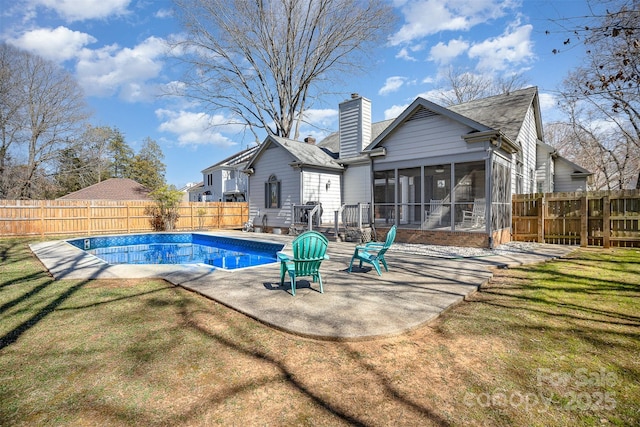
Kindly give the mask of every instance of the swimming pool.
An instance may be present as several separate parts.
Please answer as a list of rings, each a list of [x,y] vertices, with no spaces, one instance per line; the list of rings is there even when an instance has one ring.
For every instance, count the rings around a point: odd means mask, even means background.
[[[221,236],[196,233],[150,233],[126,235],[90,237],[67,240],[70,244],[111,264],[204,264],[223,269],[237,269],[273,263],[277,261],[276,252],[284,248],[285,244],[250,240]]]

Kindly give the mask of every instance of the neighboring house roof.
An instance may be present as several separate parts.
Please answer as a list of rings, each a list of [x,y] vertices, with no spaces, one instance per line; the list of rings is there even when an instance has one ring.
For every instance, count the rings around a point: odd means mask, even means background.
[[[200,191],[204,189],[204,182],[202,181],[200,182],[195,184],[187,188],[186,191],[189,192]]]
[[[71,193],[61,197],[58,199],[91,200],[150,200],[149,194],[149,190],[134,180],[123,178],[112,178]]]
[[[331,155],[326,152],[324,148],[318,145],[297,141],[282,137],[270,135],[265,140],[249,162],[247,168],[251,167],[259,157],[262,152],[272,144],[278,145],[285,150],[295,159],[289,165],[298,167],[308,166],[326,169],[340,170],[344,169]]]
[[[208,167],[201,171],[203,173],[210,170],[226,166],[230,167],[235,166],[240,166],[250,160],[260,146],[256,144],[256,146],[251,147],[234,154],[219,162],[215,164]]]
[[[448,107],[448,109],[462,115],[470,118],[495,130],[501,130],[511,141],[515,143],[525,117],[537,94],[537,87],[530,87],[524,89],[518,90],[508,93],[475,100],[460,104]],[[535,111],[539,118],[539,112]],[[541,128],[537,130],[541,134]]]

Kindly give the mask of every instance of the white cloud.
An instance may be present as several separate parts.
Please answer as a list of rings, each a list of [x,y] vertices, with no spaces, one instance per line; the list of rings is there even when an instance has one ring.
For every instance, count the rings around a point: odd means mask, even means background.
[[[180,145],[202,145],[207,144],[225,146],[231,146],[236,144],[221,133],[213,129],[220,129],[224,131],[235,132],[239,131],[239,126],[231,123],[230,119],[220,114],[210,115],[203,112],[175,111],[164,109],[159,109],[155,111],[156,115],[162,122],[157,130],[164,132],[168,132],[178,136],[178,141]]]
[[[478,59],[477,69],[481,71],[486,71],[505,70],[511,65],[515,65],[528,62],[534,58],[533,48],[533,44],[531,39],[532,25],[527,24],[522,26],[512,25],[500,36],[488,39],[480,43],[474,44],[469,50],[468,56],[473,59]]]
[[[338,115],[338,111],[335,109],[309,109],[304,112],[304,117],[306,122],[312,125],[319,127],[325,127],[332,124],[336,122]]]
[[[62,26],[53,29],[49,28],[41,28],[26,32],[17,38],[9,40],[11,44],[38,55],[46,59],[57,62],[62,62],[77,57],[85,45],[97,42],[97,40],[89,34],[71,30]]]
[[[557,107],[557,101],[554,95],[547,93],[539,93],[539,98],[540,106],[541,110],[549,110],[553,109]]]
[[[158,18],[162,19],[165,18],[169,18],[173,17],[173,12],[171,9],[161,8],[155,13],[155,17]]]
[[[69,22],[86,20],[91,19],[102,19],[114,15],[122,15],[128,13],[127,8],[131,0],[33,0],[32,5],[40,5],[56,11],[56,13]]]
[[[84,49],[79,58],[76,69],[78,81],[88,95],[101,96],[110,96],[117,93],[124,99],[130,101],[147,100],[155,94],[150,93],[152,86],[148,86],[146,82],[158,76],[163,66],[161,59],[166,49],[165,40],[155,37],[150,37],[133,48],[121,48],[116,45],[107,46],[97,50]]]
[[[410,42],[443,31],[467,31],[476,25],[505,15],[506,11],[515,5],[515,1],[493,0],[474,1],[466,0],[409,0],[398,5],[404,17],[405,23],[396,34],[392,35],[389,41],[393,45],[397,45]]]
[[[440,42],[431,48],[429,59],[440,64],[447,64],[466,51],[469,47],[469,43],[459,38],[451,40],[446,44]]]
[[[439,100],[443,93],[443,89],[433,89],[428,91],[420,93],[416,96],[435,103],[439,104],[438,100]],[[452,91],[448,91],[452,94],[454,92]]]
[[[393,76],[386,79],[385,85],[379,90],[378,95],[386,95],[395,92],[401,88],[405,83],[407,81],[406,77],[398,76]]]
[[[416,58],[415,58],[409,54],[409,52],[407,48],[403,48],[396,54],[395,58],[398,59],[402,59],[410,61],[417,61]]]
[[[409,105],[410,104],[406,104],[404,105],[394,105],[388,109],[385,110],[384,113],[385,120],[392,119],[394,119],[400,115]]]

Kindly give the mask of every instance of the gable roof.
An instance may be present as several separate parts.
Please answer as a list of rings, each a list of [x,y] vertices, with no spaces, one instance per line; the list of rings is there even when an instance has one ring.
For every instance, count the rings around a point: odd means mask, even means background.
[[[269,145],[274,144],[287,151],[294,159],[289,165],[296,167],[310,166],[325,169],[342,170],[343,168],[333,157],[325,148],[318,145],[301,142],[273,135],[269,135],[261,145],[248,163],[246,167],[250,168]]]
[[[441,106],[435,103],[419,97],[378,136],[372,142],[364,151],[372,151],[384,138],[405,121],[415,115],[433,113],[440,114],[467,125],[480,134],[486,132],[499,134],[506,137],[512,145],[517,145],[517,137],[529,108],[533,103],[537,117],[540,118],[539,105],[535,101],[537,94],[537,87],[530,87],[508,93],[475,100],[447,107]],[[537,131],[541,136],[542,130],[538,119],[537,124]]]
[[[538,141],[537,146],[542,148],[548,152],[556,161],[566,164],[568,168],[573,169],[573,177],[584,176],[589,176],[593,175],[593,173],[579,165],[571,161],[564,157],[559,154],[556,148],[544,142]]]
[[[216,168],[227,166],[232,167],[241,165],[246,162],[249,161],[258,149],[259,145],[251,147],[234,154],[219,162],[206,168],[201,171],[203,173],[206,171]]]
[[[460,104],[450,106],[448,109],[485,125],[495,130],[501,130],[511,141],[515,143],[525,116],[533,102],[536,110],[538,105],[533,101],[537,95],[537,87],[530,87],[524,89],[518,90],[508,93],[475,100]],[[541,129],[537,130],[541,135]],[[536,114],[540,117],[538,110]]]
[[[61,197],[58,199],[89,200],[152,200],[149,196],[150,190],[133,180],[124,178],[112,178],[84,188]]]
[[[377,147],[380,142],[402,124],[416,114],[420,115],[432,113],[438,114],[464,124],[479,132],[483,132],[493,130],[487,126],[461,114],[420,97],[418,97],[387,127],[366,147],[364,151],[370,151]]]

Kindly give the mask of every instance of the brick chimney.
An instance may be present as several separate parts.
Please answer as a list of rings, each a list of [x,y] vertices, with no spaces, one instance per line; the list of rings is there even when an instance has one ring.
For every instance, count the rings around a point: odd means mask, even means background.
[[[311,136],[307,136],[304,140],[304,142],[308,144],[315,145],[316,141],[316,139],[315,138]]]
[[[371,143],[371,101],[363,97],[356,93],[352,93],[350,99],[343,101],[339,106],[339,127],[340,149],[339,157],[343,159],[358,156],[363,149]]]

